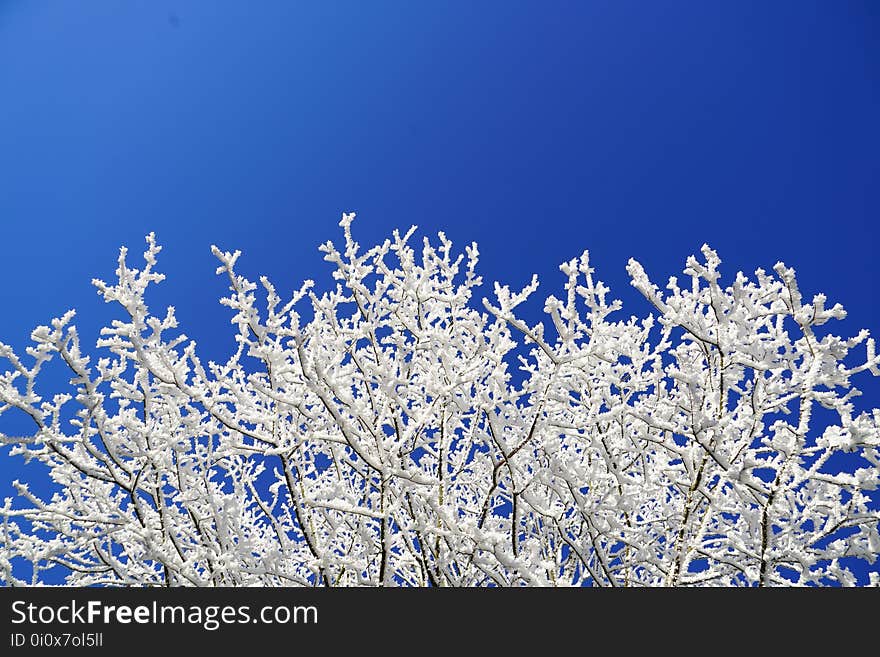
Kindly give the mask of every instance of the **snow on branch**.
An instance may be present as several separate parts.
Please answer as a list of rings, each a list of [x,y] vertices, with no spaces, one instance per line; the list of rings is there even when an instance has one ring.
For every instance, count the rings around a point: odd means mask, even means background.
[[[588,252],[561,265],[563,292],[544,301],[545,322],[529,325],[516,309],[539,289],[537,276],[518,292],[496,282],[492,299],[481,297],[477,244],[456,255],[446,234],[414,244],[415,226],[365,250],[353,237],[353,214],[342,215],[343,245],[321,245],[335,284],[321,294],[308,279],[286,300],[265,276],[253,282],[235,270],[241,254],[211,247],[228,290],[220,302],[230,309],[233,347],[225,362],[202,361],[196,342],[180,332],[173,306],[155,316],[146,304],[150,286],[165,279],[157,270],[160,247],[151,233],[139,269],[132,266],[121,248],[115,282],[93,281],[101,297],[121,310],[90,353],[82,347],[72,311],[34,330],[23,354],[0,342],[0,416],[18,414],[31,426],[26,435],[0,435],[8,456],[41,462],[59,491],[46,500],[22,482],[0,508],[0,584],[40,584],[47,569],[61,565],[69,585],[220,586],[285,585],[362,586],[727,586],[858,585],[879,582],[862,575],[880,551],[876,489],[880,481],[880,409],[857,412],[855,378],[880,372],[880,357],[867,330],[847,339],[826,330],[846,313],[819,293],[807,303],[792,269],[782,264],[725,282],[718,254],[707,246],[686,261],[684,288],[674,276],[662,290],[635,259],[627,265],[633,286],[645,296],[656,314],[617,319],[621,306],[591,268]],[[69,388],[44,399],[36,382],[53,358],[69,371]]]

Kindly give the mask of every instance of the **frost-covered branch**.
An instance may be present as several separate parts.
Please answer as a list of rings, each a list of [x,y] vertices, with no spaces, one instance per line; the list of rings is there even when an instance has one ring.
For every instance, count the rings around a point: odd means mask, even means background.
[[[869,571],[880,549],[877,489],[880,466],[880,411],[856,412],[854,377],[880,373],[880,358],[867,330],[845,339],[826,330],[846,313],[820,294],[806,302],[792,269],[782,265],[723,283],[718,255],[708,247],[686,261],[684,288],[674,276],[662,291],[634,259],[627,271],[657,315],[614,319],[621,305],[595,276],[587,253],[563,264],[564,293],[545,299],[546,321],[529,325],[516,309],[538,289],[537,277],[518,293],[496,284],[494,298],[477,301],[479,251],[474,243],[457,255],[445,234],[416,246],[413,228],[365,251],[353,237],[350,213],[342,218],[344,244],[320,246],[336,284],[320,295],[308,280],[285,301],[266,277],[253,283],[235,269],[241,254],[212,247],[226,281],[234,344],[225,362],[202,361],[196,342],[180,332],[174,308],[154,316],[147,303],[150,288],[165,278],[156,269],[161,247],[148,235],[143,267],[133,268],[122,248],[114,282],[93,281],[102,299],[119,307],[121,316],[102,331],[92,356],[83,351],[72,311],[34,330],[24,354],[0,343],[0,416],[20,414],[33,428],[27,435],[0,434],[9,454],[44,464],[58,492],[45,500],[21,482],[0,509],[0,582],[11,585],[40,583],[47,568],[61,566],[70,585],[532,586],[863,585],[853,566]],[[41,372],[54,359],[69,371],[69,389],[43,398]]]

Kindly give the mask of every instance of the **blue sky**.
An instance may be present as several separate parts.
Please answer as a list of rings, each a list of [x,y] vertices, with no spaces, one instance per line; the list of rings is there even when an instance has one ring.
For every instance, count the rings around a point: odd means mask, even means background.
[[[90,285],[92,277],[111,278],[119,245],[141,252],[144,234],[154,230],[165,247],[160,265],[169,278],[153,301],[174,304],[185,330],[209,353],[229,345],[228,311],[215,302],[225,291],[208,245],[243,250],[242,272],[268,275],[282,291],[330,272],[316,248],[324,240],[341,238],[337,224],[342,211],[357,211],[355,232],[366,245],[413,223],[429,234],[443,229],[458,245],[479,241],[484,278],[522,286],[535,271],[543,280],[541,297],[560,289],[559,263],[589,248],[598,273],[633,314],[650,311],[628,287],[624,264],[634,255],[659,282],[680,271],[686,257],[706,241],[720,253],[729,275],[784,261],[797,269],[805,295],[822,291],[850,312],[840,331],[880,330],[880,309],[873,298],[880,278],[876,223],[880,213],[880,6],[871,2],[390,2],[109,2],[4,1],[0,7],[0,340],[22,347],[32,327],[75,306],[87,343],[111,316]],[[865,380],[865,405],[876,405],[878,385]]]

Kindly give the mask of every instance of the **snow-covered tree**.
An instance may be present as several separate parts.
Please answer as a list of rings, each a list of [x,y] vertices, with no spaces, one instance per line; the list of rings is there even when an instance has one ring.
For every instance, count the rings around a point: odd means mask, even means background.
[[[320,295],[309,280],[285,300],[265,277],[254,283],[235,272],[239,254],[212,249],[228,282],[235,344],[226,362],[204,362],[195,341],[180,332],[173,308],[154,316],[146,303],[148,288],[164,279],[156,269],[160,248],[150,234],[142,268],[132,268],[121,249],[115,284],[93,281],[102,298],[117,305],[122,317],[103,329],[93,357],[83,349],[71,312],[33,331],[26,355],[0,343],[0,414],[24,413],[33,429],[26,435],[0,435],[8,453],[44,463],[58,492],[44,500],[19,481],[0,509],[0,583],[39,584],[47,568],[63,566],[70,585],[538,586],[823,585],[879,583],[872,565],[880,549],[876,489],[880,464],[880,411],[855,413],[853,377],[880,364],[867,330],[847,339],[825,331],[827,323],[846,314],[820,294],[805,302],[792,270],[782,264],[722,283],[717,253],[707,247],[686,262],[686,283],[673,278],[660,290],[633,259],[627,272],[657,314],[625,318],[584,255],[563,264],[564,290],[545,302],[546,321],[532,326],[517,315],[517,307],[538,289],[536,278],[521,292],[496,284],[493,299],[476,303],[478,249],[474,243],[457,256],[445,235],[414,247],[412,229],[366,251],[352,237],[352,214],[343,215],[344,246],[322,245],[336,285]],[[70,370],[70,391],[45,398],[37,392],[39,373],[54,358]]]

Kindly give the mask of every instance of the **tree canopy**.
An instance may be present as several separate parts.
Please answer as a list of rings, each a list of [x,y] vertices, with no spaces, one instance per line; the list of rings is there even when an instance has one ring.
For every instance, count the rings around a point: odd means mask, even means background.
[[[44,463],[58,491],[46,500],[20,481],[0,510],[0,583],[39,584],[46,569],[61,565],[71,585],[203,586],[518,586],[762,586],[879,584],[876,571],[860,576],[880,552],[878,504],[872,494],[880,479],[880,409],[856,412],[854,378],[880,365],[868,330],[846,339],[826,327],[846,314],[820,294],[805,300],[792,269],[782,264],[723,282],[718,255],[707,246],[661,289],[634,259],[627,265],[632,284],[654,307],[653,315],[626,317],[592,268],[588,253],[560,265],[565,287],[545,300],[545,321],[530,325],[516,310],[538,287],[537,278],[519,292],[495,283],[492,298],[478,301],[477,244],[457,254],[444,233],[417,246],[413,228],[365,251],[351,235],[352,213],[342,217],[344,244],[321,246],[335,283],[319,295],[310,280],[284,300],[269,280],[250,281],[235,270],[240,253],[212,248],[230,288],[221,302],[231,310],[235,348],[225,362],[202,361],[196,341],[181,333],[173,306],[157,316],[147,305],[148,288],[164,280],[156,266],[161,248],[150,234],[141,268],[132,268],[122,248],[115,283],[93,282],[102,298],[119,306],[120,318],[102,330],[93,354],[83,348],[71,311],[34,331],[24,355],[0,343],[0,414],[23,413],[32,420],[28,435],[0,435],[10,454]],[[59,359],[70,372],[70,390],[43,397],[37,389],[40,372],[51,359]]]

